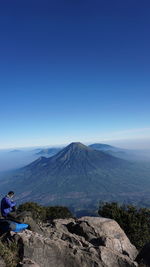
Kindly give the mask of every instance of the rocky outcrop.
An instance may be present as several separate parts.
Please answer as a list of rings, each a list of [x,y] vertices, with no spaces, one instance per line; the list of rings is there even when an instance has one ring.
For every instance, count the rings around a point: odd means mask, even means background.
[[[24,267],[40,267],[40,265],[36,264],[33,260],[26,258],[24,258],[22,262],[19,263],[19,266]]]
[[[20,252],[21,266],[26,267],[26,266],[41,267],[114,267],[134,267],[138,265],[134,261],[137,254],[137,250],[131,243],[123,231],[115,221],[113,220],[97,217],[83,217],[77,220],[73,219],[64,219],[54,220],[53,225],[45,224],[40,227],[42,234],[34,231],[26,230],[21,233],[14,234],[16,233],[11,232],[11,239],[15,241],[20,247]]]
[[[34,221],[32,217],[32,213],[28,211],[24,211],[24,212],[19,213],[16,218],[17,218],[17,221],[28,224],[30,226],[30,230],[36,232],[40,234],[44,234],[43,233],[41,229],[38,224]]]
[[[1,256],[0,257],[0,267],[6,267],[6,266],[5,262]]]

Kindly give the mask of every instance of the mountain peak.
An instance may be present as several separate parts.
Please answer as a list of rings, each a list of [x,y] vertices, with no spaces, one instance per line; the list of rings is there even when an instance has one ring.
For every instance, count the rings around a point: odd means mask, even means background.
[[[93,148],[91,148],[85,145],[80,142],[73,142],[71,143],[67,146],[61,151],[58,153],[58,154],[62,152],[65,153],[69,154],[76,153],[83,153],[88,151],[89,152],[93,151]]]
[[[86,149],[86,150],[90,148],[80,142],[73,142],[70,144],[65,148],[72,149]]]
[[[84,159],[86,154],[92,152],[90,151],[95,151],[91,148],[90,148],[87,146],[79,142],[73,142],[71,143],[59,152],[54,157],[53,155],[53,159],[61,159],[61,161],[66,160],[66,159],[69,160],[74,161],[75,159],[75,158],[80,161],[80,158],[83,158],[83,154],[84,155]]]

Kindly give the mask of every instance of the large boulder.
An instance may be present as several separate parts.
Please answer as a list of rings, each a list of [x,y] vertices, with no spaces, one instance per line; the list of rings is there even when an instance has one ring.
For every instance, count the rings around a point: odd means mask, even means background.
[[[86,240],[92,244],[96,246],[104,246],[120,253],[124,255],[125,255],[129,256],[132,260],[136,258],[137,252],[136,248],[132,245],[122,229],[121,228],[116,221],[110,219],[95,217],[96,218],[90,217],[83,217],[78,220],[78,221],[73,224],[71,222],[68,228],[75,233],[85,237]]]
[[[31,266],[25,263],[26,258],[33,263],[32,266],[49,267],[49,266],[56,267],[130,267],[134,267],[138,265],[133,261],[137,254],[137,250],[130,242],[123,231],[115,221],[113,220],[97,217],[83,217],[77,220],[73,219],[64,219],[54,220],[53,225],[46,224],[42,226],[42,234],[28,230],[16,234],[12,233],[12,239],[19,244],[23,248],[19,250],[22,251],[21,259],[23,266]]]
[[[25,223],[29,225],[30,230],[31,230],[40,234],[42,234],[43,233],[41,229],[38,224],[34,221],[32,217],[32,213],[29,211],[24,211],[20,213],[19,213],[16,218],[18,222]]]

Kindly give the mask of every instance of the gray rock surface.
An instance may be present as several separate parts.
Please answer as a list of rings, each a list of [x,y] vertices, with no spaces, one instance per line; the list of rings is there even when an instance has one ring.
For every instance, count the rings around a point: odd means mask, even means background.
[[[27,211],[24,211],[17,215],[16,219],[20,222],[24,223],[29,224],[30,228],[30,230],[31,230],[40,234],[41,234],[43,233],[41,229],[37,223],[32,219],[32,215],[31,212]]]
[[[48,267],[120,267],[134,267],[138,265],[133,261],[137,254],[137,250],[131,243],[119,225],[113,220],[97,217],[83,217],[77,220],[71,219],[64,219],[54,220],[54,226],[46,224],[42,226],[42,234],[28,230],[16,234],[12,233],[12,238],[21,244],[23,253],[22,258],[23,266]]]
[[[0,257],[0,267],[6,267],[6,265],[2,257]]]
[[[25,257],[21,263],[20,261],[20,265],[23,267],[40,267],[40,265],[36,264],[33,260],[26,258]]]

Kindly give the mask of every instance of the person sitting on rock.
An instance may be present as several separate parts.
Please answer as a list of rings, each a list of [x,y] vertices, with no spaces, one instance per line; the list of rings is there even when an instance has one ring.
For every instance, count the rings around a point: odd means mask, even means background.
[[[13,191],[9,191],[7,195],[1,200],[1,212],[2,216],[6,219],[13,219],[17,216],[15,216],[15,211],[16,203],[11,199],[14,197],[14,193]]]

